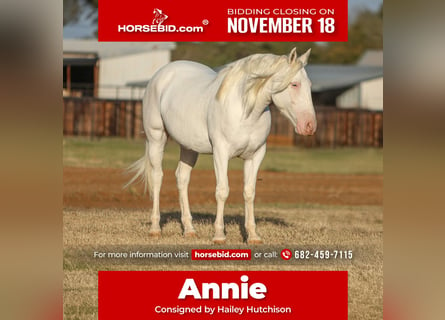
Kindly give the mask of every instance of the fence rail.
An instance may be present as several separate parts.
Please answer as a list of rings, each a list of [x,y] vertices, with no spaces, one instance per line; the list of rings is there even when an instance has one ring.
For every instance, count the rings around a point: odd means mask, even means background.
[[[383,113],[359,109],[340,109],[328,106],[316,106],[318,127],[315,136],[305,137],[295,134],[294,129],[290,122],[273,107],[271,108],[272,116],[272,122],[271,133],[268,139],[268,144],[281,145],[293,145],[305,147],[323,147],[360,146],[383,147]],[[99,137],[118,136],[130,139],[144,138],[142,123],[142,102],[138,100],[112,100],[93,98],[64,97],[64,106],[63,130],[65,136],[82,136]]]

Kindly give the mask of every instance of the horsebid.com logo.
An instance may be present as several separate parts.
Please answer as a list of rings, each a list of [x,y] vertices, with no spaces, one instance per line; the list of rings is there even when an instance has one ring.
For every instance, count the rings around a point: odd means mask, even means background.
[[[155,8],[153,12],[154,16],[152,24],[156,24],[161,25],[168,17],[167,15],[162,12],[162,10]]]
[[[172,32],[193,33],[197,33],[205,31],[203,26],[187,26],[165,25],[163,24],[166,19],[167,21],[168,15],[164,13],[161,9],[155,8],[153,11],[153,18],[151,24],[139,25],[118,25],[118,32],[126,32],[133,33],[137,32],[148,33],[165,33]],[[208,20],[204,19],[202,22],[203,25],[208,25]]]

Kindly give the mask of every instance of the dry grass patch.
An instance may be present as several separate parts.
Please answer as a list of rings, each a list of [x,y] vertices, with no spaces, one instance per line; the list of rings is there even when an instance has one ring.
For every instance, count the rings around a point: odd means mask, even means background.
[[[148,236],[148,215],[146,211],[113,209],[64,209],[64,313],[65,319],[97,319],[97,270],[349,270],[349,319],[382,319],[382,293],[383,274],[382,269],[383,257],[382,226],[383,212],[382,207],[330,207],[326,206],[278,207],[259,206],[256,212],[258,230],[265,241],[264,245],[251,247],[245,244],[244,218],[240,208],[227,208],[225,217],[227,238],[227,245],[218,248],[235,247],[250,248],[254,251],[268,250],[270,248],[325,248],[352,249],[355,257],[350,261],[319,261],[313,260],[299,264],[276,259],[274,263],[226,262],[216,264],[208,263],[174,262],[134,263],[130,261],[98,261],[91,258],[93,251],[108,248],[124,251],[134,248],[172,248],[188,250],[195,247],[211,246],[214,218],[213,207],[204,207],[193,210],[194,223],[199,237],[194,239],[183,238],[180,215],[177,211],[167,211],[162,213],[162,239],[153,239]]]

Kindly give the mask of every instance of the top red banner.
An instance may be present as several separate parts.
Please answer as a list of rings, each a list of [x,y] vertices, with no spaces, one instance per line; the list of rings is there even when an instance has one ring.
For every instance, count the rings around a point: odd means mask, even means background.
[[[348,16],[347,11],[347,0],[332,1],[328,0],[295,1],[288,0],[277,2],[266,0],[230,0],[217,2],[211,1],[181,1],[165,0],[161,1],[143,0],[128,0],[124,2],[116,0],[99,1],[98,35],[99,41],[290,41],[294,42],[307,41],[347,41]]]

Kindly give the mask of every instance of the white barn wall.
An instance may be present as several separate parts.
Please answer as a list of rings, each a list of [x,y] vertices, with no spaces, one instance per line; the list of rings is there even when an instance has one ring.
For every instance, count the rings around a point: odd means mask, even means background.
[[[361,83],[361,99],[362,105],[365,109],[379,111],[383,110],[383,78],[378,78],[376,79],[368,80]]]
[[[128,82],[141,81],[145,81],[151,78],[158,69],[170,62],[170,50],[158,50],[154,51],[121,56],[105,57],[100,60],[99,71],[99,87],[98,96],[101,98],[117,98],[121,99],[138,98],[142,98],[145,88],[123,88]],[[117,92],[116,86],[122,87]]]
[[[369,110],[378,111],[383,111],[383,78],[381,77],[379,78],[364,81],[356,85],[343,93],[336,98],[336,103],[339,108],[358,108],[358,107]]]
[[[355,85],[355,86],[349,89],[340,95],[336,98],[336,105],[340,108],[355,108],[359,107],[360,95],[360,85]]]

